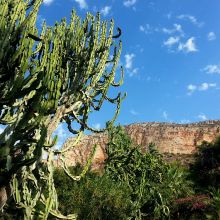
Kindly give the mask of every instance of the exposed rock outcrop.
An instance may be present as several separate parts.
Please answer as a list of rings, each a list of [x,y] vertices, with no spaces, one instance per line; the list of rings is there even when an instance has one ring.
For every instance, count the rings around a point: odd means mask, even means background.
[[[195,151],[197,146],[201,144],[203,141],[212,142],[216,139],[217,136],[220,136],[220,121],[206,121],[202,122],[189,124],[161,123],[156,122],[150,123],[143,123],[133,124],[125,126],[126,131],[131,138],[135,144],[139,145],[143,150],[147,150],[149,143],[155,143],[157,148],[160,153],[179,154],[191,154]],[[66,161],[69,166],[77,164],[75,163],[85,164],[89,156],[93,146],[97,143],[97,147],[93,161],[93,165],[94,167],[102,165],[106,157],[105,149],[108,139],[106,132],[101,134],[96,134],[84,136],[78,145],[72,148],[66,155]],[[71,146],[73,142],[74,138],[69,138],[65,143],[63,147]]]

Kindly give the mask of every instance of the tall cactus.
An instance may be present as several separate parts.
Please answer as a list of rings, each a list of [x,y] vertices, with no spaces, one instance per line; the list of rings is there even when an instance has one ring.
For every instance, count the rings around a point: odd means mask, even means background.
[[[118,83],[114,82],[116,69],[118,64],[122,46],[121,41],[116,42],[121,33],[119,27],[117,35],[113,35],[114,23],[112,19],[109,25],[108,21],[101,22],[99,12],[95,17],[88,13],[83,22],[73,10],[69,25],[64,18],[60,23],[56,23],[53,27],[48,27],[44,22],[41,33],[36,27],[36,19],[42,0],[0,0],[0,124],[7,126],[0,136],[0,191],[5,192],[10,183],[15,201],[19,207],[24,208],[25,219],[31,219],[37,215],[42,219],[47,219],[49,213],[59,218],[74,219],[76,215],[62,216],[57,209],[58,205],[56,197],[56,193],[53,183],[53,160],[55,154],[60,154],[64,152],[54,150],[52,146],[56,145],[57,137],[52,140],[52,135],[61,121],[66,123],[70,132],[76,135],[78,141],[85,128],[95,132],[103,131],[92,128],[88,125],[88,119],[90,112],[99,111],[104,101],[116,104],[116,109],[114,117],[108,124],[112,124],[119,112],[121,102],[123,98],[120,93],[114,98],[108,98],[107,93],[111,86],[118,87],[123,83],[123,72],[121,68],[121,79]],[[44,151],[48,152],[46,168],[42,165],[41,159]],[[41,189],[40,182],[46,183],[48,194],[44,195]],[[39,202],[44,204],[45,209],[38,212],[35,207]],[[3,201],[1,195],[0,193],[0,201]],[[37,190],[31,190],[30,186]]]

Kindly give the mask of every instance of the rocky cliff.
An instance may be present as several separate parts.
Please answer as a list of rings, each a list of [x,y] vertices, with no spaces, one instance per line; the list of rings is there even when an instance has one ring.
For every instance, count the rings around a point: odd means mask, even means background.
[[[196,146],[200,145],[203,141],[212,142],[216,139],[217,136],[220,136],[220,121],[207,121],[203,122],[188,124],[160,123],[155,122],[153,123],[143,123],[133,124],[125,126],[126,131],[133,141],[134,143],[139,145],[143,150],[147,150],[149,143],[155,143],[158,151],[162,153],[175,154],[175,155],[180,154],[184,155],[191,154],[196,150]],[[77,163],[85,164],[86,161],[94,145],[97,144],[97,147],[93,161],[93,165],[94,167],[102,165],[106,157],[105,150],[108,140],[106,132],[101,134],[96,134],[84,136],[78,145],[72,148],[67,152],[65,161],[66,160],[67,164],[71,166]],[[73,142],[74,138],[69,138],[65,143],[63,147],[71,146]]]

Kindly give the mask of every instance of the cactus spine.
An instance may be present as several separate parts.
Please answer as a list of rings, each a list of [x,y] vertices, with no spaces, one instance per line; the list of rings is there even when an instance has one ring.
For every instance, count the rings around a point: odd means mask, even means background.
[[[58,205],[56,193],[53,182],[53,165],[54,155],[63,154],[67,149],[58,151],[53,149],[58,137],[52,138],[52,134],[62,120],[66,123],[70,132],[76,135],[77,144],[85,128],[95,132],[103,131],[92,128],[87,124],[90,112],[101,110],[104,100],[116,104],[115,116],[107,123],[111,125],[119,112],[121,102],[123,98],[120,93],[114,98],[107,97],[107,91],[111,86],[116,87],[121,85],[123,80],[118,83],[114,81],[116,69],[121,51],[121,42],[114,48],[113,59],[110,52],[120,34],[113,35],[114,24],[112,20],[108,29],[108,21],[101,22],[99,13],[95,17],[89,13],[83,22],[72,10],[71,20],[69,24],[64,19],[53,27],[48,27],[45,22],[40,34],[36,26],[36,19],[42,0],[0,0],[0,111],[0,124],[7,126],[0,136],[0,188],[2,189],[10,183],[13,190],[13,197],[19,207],[24,209],[24,219],[31,219],[35,218],[46,219],[50,213],[60,219],[75,219],[76,215],[63,216],[58,210]],[[42,154],[46,151],[48,155],[46,165],[41,162]],[[42,203],[45,208],[41,210],[36,210],[36,204]],[[47,188],[47,196],[42,190],[42,181]],[[74,123],[80,124],[78,131]]]

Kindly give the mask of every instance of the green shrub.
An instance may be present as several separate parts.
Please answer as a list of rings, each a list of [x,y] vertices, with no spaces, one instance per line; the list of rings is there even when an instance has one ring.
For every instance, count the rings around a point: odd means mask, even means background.
[[[180,210],[176,203],[177,199],[186,197],[192,195],[192,183],[187,179],[188,175],[187,171],[177,164],[170,164],[166,163],[158,152],[153,144],[150,144],[148,152],[141,152],[140,147],[134,146],[131,140],[122,127],[118,126],[109,130],[109,142],[107,148],[107,153],[108,157],[105,163],[105,171],[103,175],[99,177],[96,173],[89,172],[79,181],[72,182],[69,177],[65,174],[63,170],[57,169],[55,173],[55,184],[60,202],[59,207],[62,212],[66,215],[73,212],[78,214],[78,219],[104,220],[119,219],[167,219],[176,217]],[[78,166],[70,169],[74,175],[79,175],[82,169]]]
[[[107,149],[108,158],[105,167],[106,173],[104,173],[117,182],[119,181],[126,185],[130,188],[132,193],[131,195],[133,207],[131,215],[136,219],[143,219],[145,215],[147,219],[167,219],[170,215],[170,209],[175,199],[184,195],[191,195],[191,182],[186,179],[186,172],[178,166],[174,164],[170,165],[165,162],[160,154],[157,152],[152,144],[149,147],[149,152],[145,153],[141,152],[139,147],[134,146],[123,128],[119,126],[109,131],[109,143]]]
[[[113,182],[109,177],[105,176],[98,176],[90,172],[83,178],[79,181],[72,182],[69,177],[65,174],[63,170],[58,169],[55,173],[55,185],[57,190],[58,196],[60,203],[59,208],[63,213],[68,214],[74,212],[78,214],[78,219],[104,220],[111,219],[115,220],[122,219],[126,219],[131,210],[130,197],[130,191],[127,187],[122,184],[118,182]]]
[[[191,167],[192,177],[196,183],[200,188],[204,188],[206,191],[209,186],[215,187],[220,185],[220,171],[219,173],[220,165],[220,138],[217,138],[215,142],[213,143],[203,142],[199,147],[198,151],[195,155],[195,162]]]

